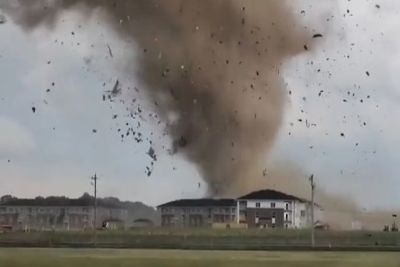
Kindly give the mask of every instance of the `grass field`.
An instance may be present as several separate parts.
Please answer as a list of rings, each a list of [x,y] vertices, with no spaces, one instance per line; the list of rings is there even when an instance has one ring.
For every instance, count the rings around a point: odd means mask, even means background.
[[[312,267],[316,266],[341,267],[370,267],[375,266],[396,267],[400,267],[400,253],[380,252],[371,252],[367,253],[357,252],[281,252],[227,251],[193,251],[171,250],[122,250],[100,249],[29,249],[8,248],[4,249],[0,249],[0,267],[23,267],[27,266],[32,267],[90,267],[94,266],[99,267],[113,266],[124,267],[181,267],[185,266],[196,267],[216,266],[221,267],[254,267],[263,266],[286,267]]]
[[[301,246],[305,247],[310,245],[310,232],[306,230],[291,231],[287,230],[240,230],[232,229],[228,230],[202,229],[175,229],[153,228],[128,231],[98,231],[97,236],[97,248],[128,248],[176,249],[221,250],[267,250],[271,247],[296,247]],[[93,247],[93,232],[32,232],[28,233],[16,232],[0,234],[0,247]],[[320,247],[336,248],[353,247],[378,249],[385,249],[392,247],[400,249],[400,233],[349,231],[338,232],[332,231],[316,231],[316,244]]]

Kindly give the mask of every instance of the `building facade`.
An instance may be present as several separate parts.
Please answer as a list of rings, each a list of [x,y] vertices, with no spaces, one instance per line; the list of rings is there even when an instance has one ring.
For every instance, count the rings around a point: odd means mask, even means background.
[[[286,228],[297,229],[311,227],[311,202],[306,200],[274,190],[262,190],[253,192],[237,199],[237,223],[246,223],[249,228]]]
[[[94,207],[91,201],[80,199],[68,199],[55,201],[38,199],[16,199],[0,205],[0,225],[5,225],[10,226],[16,230],[79,230],[92,229],[94,220]],[[118,207],[107,205],[103,205],[100,203],[96,210],[96,220],[95,224],[96,228],[104,227],[110,221],[119,221],[123,224],[126,220],[127,216],[127,210]]]
[[[224,224],[228,225],[236,222],[236,201],[233,199],[183,199],[166,203],[158,206],[158,209],[161,213],[161,225],[165,227],[198,227],[211,226],[214,224]]]
[[[311,209],[312,205],[309,201],[277,191],[268,189],[253,192],[237,199],[186,199],[169,202],[158,206],[158,209],[161,213],[161,226],[178,227],[192,227],[211,226],[217,224],[227,225],[225,227],[236,227],[239,225],[244,225],[248,228],[277,228],[298,229],[311,227]]]

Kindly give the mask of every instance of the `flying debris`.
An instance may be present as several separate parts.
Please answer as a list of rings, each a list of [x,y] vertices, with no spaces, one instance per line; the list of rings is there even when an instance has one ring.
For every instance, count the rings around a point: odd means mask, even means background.
[[[7,21],[5,16],[1,14],[0,15],[0,24],[5,24]]]
[[[113,57],[113,53],[111,48],[109,44],[107,44],[107,49],[108,47],[109,54],[111,57],[112,59]]]
[[[36,107],[32,107],[32,112],[35,113],[36,113]]]
[[[322,34],[318,33],[316,34],[315,35],[314,33],[313,38],[321,38],[324,36]]]
[[[157,161],[157,155],[155,154],[155,150],[151,147],[150,147],[148,152],[147,153],[149,156],[150,157],[155,161]]]
[[[146,167],[146,171],[145,172],[148,177],[150,177],[152,174],[152,168],[151,168],[147,166]]]
[[[117,79],[114,85],[112,90],[108,90],[104,92],[109,93],[111,94],[109,96],[108,94],[108,99],[112,102],[111,98],[113,98],[117,96],[121,93],[122,89],[121,89],[119,80]],[[103,96],[103,100],[105,100],[105,96]]]
[[[369,71],[367,71],[365,72],[367,76],[371,76],[370,75]]]
[[[267,175],[267,169],[264,169],[262,173],[265,178]]]

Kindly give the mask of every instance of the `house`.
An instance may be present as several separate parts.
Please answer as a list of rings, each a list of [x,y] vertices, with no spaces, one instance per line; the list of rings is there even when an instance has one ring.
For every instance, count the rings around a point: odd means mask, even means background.
[[[84,230],[89,228],[93,228],[94,212],[93,198],[85,196],[77,199],[71,199],[63,197],[55,197],[43,198],[39,197],[34,199],[11,199],[0,204],[0,225],[9,225],[15,230]],[[96,220],[95,224],[96,228],[101,228],[105,222],[114,221],[119,221],[121,226],[126,220],[127,214],[127,210],[116,205],[102,201],[98,201],[98,205],[96,211]]]
[[[161,214],[162,226],[194,227],[222,225],[226,227],[235,227],[244,225],[248,228],[277,228],[298,229],[311,227],[311,202],[298,197],[274,190],[266,189],[252,192],[237,199],[185,199],[168,202],[157,207]]]
[[[311,202],[292,195],[273,190],[267,189],[253,192],[238,198],[237,203],[237,223],[246,223],[250,229],[256,227],[265,228],[305,228],[311,226]]]
[[[224,224],[228,225],[236,222],[236,200],[232,199],[182,199],[163,204],[157,207],[161,214],[161,225],[171,227],[171,226],[180,227],[194,227],[211,226],[214,224]]]

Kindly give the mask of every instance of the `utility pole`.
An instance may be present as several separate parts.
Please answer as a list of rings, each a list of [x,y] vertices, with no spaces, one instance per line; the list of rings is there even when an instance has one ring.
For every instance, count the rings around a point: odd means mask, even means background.
[[[92,184],[94,187],[94,217],[93,221],[94,239],[94,244],[96,247],[97,239],[96,225],[97,217],[97,178],[98,180],[96,172],[95,174],[92,178],[91,176]]]
[[[310,180],[311,190],[311,206],[312,204],[311,211],[311,246],[314,247],[315,245],[314,225],[314,196],[315,186],[314,179],[314,175],[312,174],[309,179]]]

